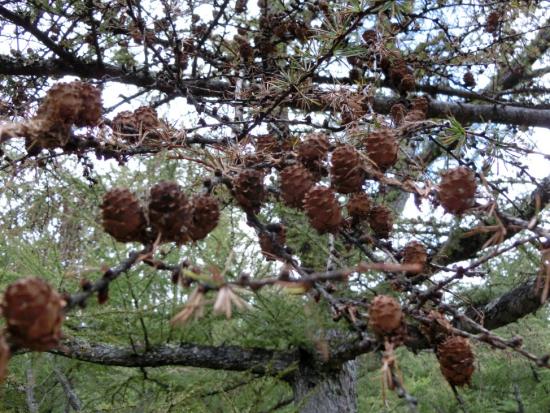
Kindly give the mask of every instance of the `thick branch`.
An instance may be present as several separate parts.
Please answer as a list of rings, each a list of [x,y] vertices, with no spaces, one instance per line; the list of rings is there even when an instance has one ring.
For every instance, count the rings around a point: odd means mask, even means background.
[[[49,60],[39,63],[33,63],[29,65],[22,65],[3,56],[0,60],[0,74],[25,76],[35,74],[41,75],[66,74],[124,83],[161,91],[170,95],[181,95],[172,87],[157,83],[154,76],[143,71],[135,70],[130,71],[113,65],[106,65],[102,68],[98,68],[94,63],[78,69],[64,66],[60,60]],[[465,104],[432,100],[429,106],[429,116],[436,118],[446,118],[453,115],[458,121],[466,123],[478,123],[491,122],[501,124],[529,126],[550,127],[550,110],[491,104]],[[233,99],[233,88],[229,82],[214,80],[183,80],[182,84],[186,90],[195,96],[210,97]],[[379,96],[374,98],[373,107],[377,113],[389,114],[394,99]],[[311,106],[309,111],[326,111],[330,109],[322,106]],[[295,100],[281,104],[294,108],[299,108]]]
[[[432,261],[435,264],[445,266],[455,262],[472,258],[480,251],[482,247],[491,237],[493,233],[480,233],[470,236],[465,236],[466,231],[462,229],[458,229],[449,235],[448,239],[438,252]],[[513,215],[527,221],[531,220],[537,212],[537,203],[543,209],[550,201],[550,176],[547,176],[540,184],[537,188],[523,203],[520,207],[520,211]],[[505,238],[508,239],[515,235],[520,230],[508,229]]]
[[[51,353],[73,359],[104,365],[128,367],[142,367],[181,366],[237,371],[249,371],[256,374],[275,375],[283,374],[291,371],[298,358],[297,353],[292,351],[287,352],[254,348],[244,348],[233,346],[204,346],[191,344],[171,345],[161,345],[137,354],[132,347],[125,348],[106,344],[91,343],[80,340],[68,340],[63,342],[59,349],[51,350]]]

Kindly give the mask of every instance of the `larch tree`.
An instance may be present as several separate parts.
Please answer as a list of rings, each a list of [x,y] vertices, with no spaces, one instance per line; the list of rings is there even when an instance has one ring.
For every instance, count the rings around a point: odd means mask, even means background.
[[[4,411],[92,411],[146,412],[225,411],[245,411],[357,412],[360,389],[358,373],[365,369],[379,380],[381,405],[395,403],[399,411],[438,411],[407,386],[407,366],[399,361],[431,360],[439,366],[434,382],[453,390],[453,408],[468,410],[468,395],[483,365],[475,353],[500,354],[528,361],[537,374],[550,366],[550,348],[502,330],[545,308],[550,289],[550,230],[546,208],[550,200],[550,167],[547,138],[550,125],[549,82],[550,2],[529,0],[345,0],[117,0],[25,1],[1,0],[0,5],[1,266],[3,331],[0,342],[0,368]],[[237,389],[247,396],[240,408],[221,396],[217,408],[205,399]],[[536,321],[542,332],[549,327],[546,314]],[[376,355],[374,367],[364,367],[367,356]],[[517,390],[518,413],[523,402]]]

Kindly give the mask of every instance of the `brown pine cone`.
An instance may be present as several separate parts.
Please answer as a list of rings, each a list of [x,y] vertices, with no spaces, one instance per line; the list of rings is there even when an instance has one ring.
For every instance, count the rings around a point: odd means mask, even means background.
[[[463,82],[466,87],[475,87],[476,85],[476,81],[474,76],[472,72],[471,71],[467,71],[464,75],[463,78]]]
[[[425,335],[429,342],[433,345],[439,345],[448,338],[450,333],[452,330],[452,325],[445,317],[442,313],[434,310],[431,310],[427,315],[427,317],[429,324],[421,324],[420,327],[421,332]]]
[[[365,30],[365,32],[363,32],[362,37],[364,41],[367,46],[371,46],[375,44],[377,40],[377,33],[375,30],[371,29],[369,30]]]
[[[115,188],[106,193],[103,198],[103,202],[101,206],[102,212],[102,223],[104,230],[119,242],[145,242],[146,217],[138,200],[132,192],[125,188]]]
[[[400,305],[397,300],[390,296],[382,295],[378,295],[371,301],[369,309],[369,327],[378,335],[388,335],[398,330],[402,323],[403,315]]]
[[[134,111],[134,116],[138,130],[139,132],[144,133],[149,132],[159,127],[161,123],[158,117],[156,110],[150,107],[146,106],[142,106]]]
[[[122,111],[115,116],[112,121],[112,127],[114,132],[127,136],[133,137],[138,135],[138,128],[136,119],[133,112],[127,111]]]
[[[193,241],[197,241],[203,239],[212,231],[216,228],[220,217],[219,204],[218,200],[215,197],[208,195],[195,196],[191,201],[192,207],[192,222],[188,229],[188,234]]]
[[[336,233],[342,224],[342,219],[341,210],[333,190],[329,188],[319,186],[315,186],[306,193],[304,201],[304,208],[310,223],[318,232],[322,234],[327,232]]]
[[[149,220],[155,235],[161,234],[160,242],[174,242],[182,244],[190,240],[188,231],[192,223],[192,206],[182,189],[176,182],[160,182],[151,188],[150,192],[149,213]]]
[[[475,359],[468,339],[460,336],[455,336],[449,338],[437,347],[437,355],[440,365],[441,372],[450,384],[456,386],[462,386],[471,382],[471,378],[475,369],[474,362]]]
[[[442,177],[438,192],[439,200],[445,211],[454,214],[460,214],[473,205],[476,189],[475,173],[465,166],[461,166],[442,173]]]
[[[1,306],[3,315],[6,320],[6,324],[11,344],[37,351],[46,351],[56,347],[61,337],[61,329],[63,318],[63,309],[65,302],[57,292],[45,281],[36,277],[27,277],[9,285],[4,294],[4,298]]]
[[[375,165],[382,171],[384,171],[395,164],[397,160],[397,155],[399,146],[392,130],[384,128],[371,132],[364,141],[364,143],[368,156]]]
[[[326,135],[321,133],[315,133],[307,135],[305,140],[298,145],[297,150],[299,159],[307,166],[316,162],[324,160],[326,158],[330,144]]]
[[[398,126],[402,124],[404,120],[407,113],[406,106],[401,103],[397,103],[393,105],[392,106],[390,110],[390,114],[395,126]]]
[[[408,112],[404,119],[406,123],[407,122],[415,122],[422,121],[426,119],[426,117],[425,113],[419,110],[413,110],[409,112]]]
[[[411,241],[403,247],[402,256],[402,264],[420,264],[422,267],[422,269],[416,272],[407,273],[407,275],[414,275],[423,272],[427,263],[428,259],[427,251],[423,244],[417,241]]]
[[[349,216],[351,216],[354,222],[359,222],[364,220],[368,218],[371,206],[371,201],[369,197],[366,193],[358,193],[352,195],[348,201],[346,206]]]
[[[314,181],[310,172],[301,164],[296,164],[285,167],[280,173],[280,183],[281,195],[286,205],[300,209],[303,207],[303,202],[305,194],[313,187]]]
[[[272,224],[267,226],[267,233],[265,232],[261,233],[259,237],[259,241],[262,253],[268,261],[272,261],[276,259],[279,255],[279,247],[283,249],[286,242],[286,230],[284,225],[280,224]],[[273,243],[273,238],[278,245],[278,247]]]
[[[368,219],[369,224],[371,228],[377,237],[382,238],[388,238],[391,231],[393,227],[393,215],[390,209],[385,206],[381,205],[376,205],[371,208]]]
[[[248,211],[258,213],[266,197],[266,191],[263,182],[264,176],[262,172],[252,169],[245,169],[239,173],[239,175],[234,179],[233,186],[234,194],[237,201],[245,211]]]
[[[67,83],[58,83],[50,88],[44,100],[37,111],[37,117],[44,118],[53,124],[74,125],[78,127],[91,126],[97,125],[101,117],[102,107],[101,94],[100,90],[89,84],[78,81]]]
[[[360,192],[366,176],[362,166],[362,161],[359,152],[353,147],[349,145],[342,145],[335,149],[332,154],[331,163],[331,185],[339,192],[345,194],[357,192]]]
[[[4,381],[7,375],[7,366],[11,356],[10,348],[3,334],[0,337],[0,384]]]
[[[487,33],[496,33],[500,24],[501,14],[501,12],[497,11],[493,11],[488,15],[485,26],[485,29]]]
[[[411,100],[411,111],[418,111],[422,113],[424,119],[426,118],[428,113],[429,107],[429,101],[427,97],[423,96],[419,96]]]

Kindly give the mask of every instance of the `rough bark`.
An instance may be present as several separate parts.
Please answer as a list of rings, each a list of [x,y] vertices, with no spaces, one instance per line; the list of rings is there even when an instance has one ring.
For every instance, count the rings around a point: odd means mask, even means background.
[[[536,285],[536,277],[533,277],[515,288],[496,298],[491,301],[486,305],[468,309],[466,315],[475,320],[483,324],[485,328],[492,330],[512,323],[538,310],[543,304],[540,297],[541,291]],[[458,326],[461,328],[466,326]]]
[[[314,367],[314,363],[305,363],[301,365],[295,374],[293,382],[293,388],[296,408],[301,413],[350,413],[357,412],[357,360],[352,360],[343,364],[340,368],[328,371],[321,371]]]
[[[130,347],[125,348],[104,344],[86,342],[81,340],[65,340],[59,349],[52,350],[51,353],[69,358],[105,365],[128,367],[138,367],[183,366],[235,371],[249,371],[256,374],[275,375],[280,375],[291,371],[294,363],[298,360],[296,353],[291,351],[285,352],[255,348],[251,349],[233,346],[205,346],[189,344],[173,345],[163,345],[139,352]]]

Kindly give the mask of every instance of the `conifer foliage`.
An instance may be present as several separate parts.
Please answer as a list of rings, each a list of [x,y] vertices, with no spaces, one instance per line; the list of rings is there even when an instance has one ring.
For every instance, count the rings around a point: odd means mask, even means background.
[[[550,128],[547,68],[550,39],[549,5],[539,1],[489,2],[386,0],[281,0],[186,0],[78,0],[70,2],[0,2],[0,113],[0,249],[3,329],[0,334],[0,375],[10,396],[23,383],[28,411],[39,411],[32,352],[51,352],[52,374],[41,381],[58,380],[68,410],[83,411],[77,388],[58,366],[78,360],[93,363],[113,373],[115,365],[137,369],[140,378],[127,376],[117,389],[139,394],[140,403],[161,391],[150,411],[201,410],[203,400],[224,394],[244,411],[298,410],[305,412],[365,411],[353,362],[365,362],[364,354],[379,353],[381,405],[388,403],[390,389],[409,411],[424,411],[427,402],[408,388],[406,360],[428,356],[441,373],[433,382],[448,383],[456,402],[465,411],[485,354],[513,353],[536,368],[550,368],[550,348],[494,329],[523,321],[546,304],[550,292],[549,147],[540,141],[541,128]],[[184,400],[177,386],[190,389],[194,382],[164,366],[241,372],[242,383]],[[261,392],[254,387],[259,376],[277,392]],[[54,411],[61,402],[51,395],[49,411]],[[223,374],[208,372],[211,386]],[[207,411],[227,411],[222,401]],[[90,411],[101,410],[89,396]],[[20,375],[23,357],[29,367]],[[249,393],[262,394],[252,403]]]

